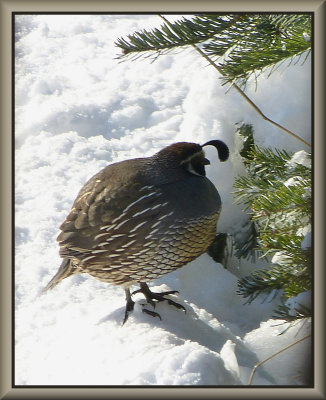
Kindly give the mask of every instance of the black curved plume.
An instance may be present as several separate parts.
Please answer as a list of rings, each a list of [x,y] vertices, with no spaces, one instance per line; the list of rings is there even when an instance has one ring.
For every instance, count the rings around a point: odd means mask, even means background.
[[[215,147],[216,148],[218,152],[218,156],[220,160],[221,161],[225,161],[228,159],[229,155],[229,151],[228,147],[223,141],[219,140],[211,140],[202,145],[201,147],[208,146],[206,145],[211,145]]]

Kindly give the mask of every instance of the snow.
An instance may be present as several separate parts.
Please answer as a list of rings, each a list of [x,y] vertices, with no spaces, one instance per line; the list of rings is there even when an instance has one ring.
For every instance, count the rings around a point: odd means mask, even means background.
[[[236,232],[246,222],[246,216],[234,202],[231,194],[234,177],[243,172],[243,166],[236,152],[238,145],[234,133],[236,123],[243,122],[254,124],[256,144],[302,152],[302,144],[262,119],[235,91],[221,86],[215,70],[192,49],[160,57],[153,63],[150,59],[118,62],[119,49],[114,46],[114,40],[137,30],[159,26],[163,21],[156,15],[126,15],[16,15],[16,181],[15,318],[15,384],[20,385],[247,385],[250,374],[255,364],[294,341],[311,333],[309,321],[290,326],[284,321],[271,319],[280,297],[264,301],[262,297],[250,304],[244,304],[245,299],[236,294],[238,278],[261,266],[262,262],[255,263],[231,261],[232,268],[226,269],[205,254],[186,266],[153,282],[153,289],[160,290],[179,290],[176,300],[186,308],[186,313],[161,302],[155,307],[163,321],[142,313],[143,298],[137,294],[135,309],[125,325],[121,327],[125,305],[124,292],[121,288],[106,284],[86,275],[73,276],[63,281],[54,290],[42,295],[41,290],[61,265],[56,240],[60,225],[66,216],[81,186],[95,173],[108,164],[130,158],[151,155],[170,143],[181,141],[205,142],[218,137],[230,146],[231,156],[229,162],[219,163],[215,148],[205,148],[206,155],[211,161],[206,173],[219,190],[224,205],[218,226],[220,232]],[[253,82],[246,92],[269,117],[291,129],[304,139],[310,142],[310,58],[304,65],[296,64],[278,71],[267,78],[267,73],[259,77],[257,91]],[[309,369],[310,343],[308,338],[258,367],[253,381],[254,385],[305,385],[309,383]],[[292,162],[305,163],[304,152]]]
[[[299,151],[297,151],[288,162],[287,165],[291,170],[292,167],[292,169],[296,167],[296,164],[298,164],[302,165],[307,168],[311,168],[311,159],[307,152],[303,150]]]
[[[309,230],[306,234],[301,244],[301,248],[304,250],[306,250],[310,248],[311,248],[311,231]]]
[[[295,314],[295,308],[300,309],[300,306],[311,308],[311,291],[305,291],[307,292],[303,292],[298,295],[287,300],[286,304],[291,310],[294,316]]]

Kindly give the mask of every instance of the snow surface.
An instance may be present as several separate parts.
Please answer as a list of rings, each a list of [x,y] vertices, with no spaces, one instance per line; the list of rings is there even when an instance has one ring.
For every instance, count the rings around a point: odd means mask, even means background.
[[[16,187],[15,191],[16,221],[15,282],[16,286],[15,365],[15,385],[246,385],[254,365],[290,343],[310,333],[310,322],[289,328],[284,321],[271,319],[280,298],[264,301],[260,298],[249,305],[236,293],[238,277],[246,275],[261,265],[232,261],[228,270],[217,264],[206,253],[188,265],[153,282],[156,290],[179,289],[177,300],[186,307],[186,313],[161,302],[156,308],[163,320],[141,313],[143,300],[138,294],[135,309],[125,325],[121,326],[125,308],[124,290],[101,282],[87,275],[71,276],[45,295],[39,293],[61,265],[56,242],[59,226],[66,216],[81,186],[97,171],[110,163],[140,156],[149,156],[170,143],[183,140],[201,143],[216,138],[224,140],[231,149],[230,161],[219,163],[215,149],[207,148],[206,155],[212,161],[206,173],[219,190],[224,205],[218,228],[220,232],[238,232],[247,220],[239,206],[234,205],[231,192],[234,178],[244,170],[237,152],[238,143],[234,135],[236,123],[245,122],[254,124],[256,144],[294,151],[308,150],[299,142],[265,121],[233,90],[221,86],[216,71],[192,49],[160,57],[153,63],[149,60],[119,62],[116,58],[120,51],[113,45],[116,39],[138,30],[162,25],[161,19],[154,15],[16,15]],[[266,73],[259,78],[257,91],[254,84],[249,85],[247,93],[269,117],[286,126],[309,142],[310,138],[310,58],[303,66],[300,62],[288,68],[281,68],[268,78]],[[308,338],[258,367],[253,381],[253,385],[303,385],[308,383],[310,343]]]

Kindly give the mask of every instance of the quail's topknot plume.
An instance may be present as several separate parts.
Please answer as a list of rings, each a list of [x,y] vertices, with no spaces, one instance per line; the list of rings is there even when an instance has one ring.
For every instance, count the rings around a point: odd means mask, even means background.
[[[212,140],[202,145],[184,142],[176,143],[166,147],[151,157],[131,159],[109,165],[92,177],[81,189],[70,212],[60,228],[61,232],[57,239],[60,246],[60,255],[63,259],[61,266],[44,290],[52,289],[63,279],[73,274],[87,273],[100,280],[124,287],[127,300],[124,323],[135,306],[131,296],[136,292],[142,292],[150,304],[155,305],[154,300],[159,301],[167,300],[169,304],[181,308],[185,308],[165,296],[176,292],[153,293],[146,283],[185,265],[205,252],[212,242],[216,233],[216,226],[221,209],[221,199],[215,187],[205,176],[205,165],[211,164],[205,157],[203,147],[210,145],[216,147],[221,162],[227,160],[229,153],[227,145],[219,140]],[[130,294],[130,285],[140,283],[140,289]],[[155,312],[144,309],[146,313],[159,317]]]

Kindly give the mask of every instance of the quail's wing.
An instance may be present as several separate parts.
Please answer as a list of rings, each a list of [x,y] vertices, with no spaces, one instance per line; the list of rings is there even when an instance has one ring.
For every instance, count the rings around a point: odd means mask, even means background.
[[[91,258],[93,263],[95,257],[100,258],[112,254],[118,254],[127,248],[141,242],[149,235],[154,233],[158,224],[172,212],[169,208],[160,189],[142,182],[141,175],[137,173],[137,168],[133,165],[126,164],[122,170],[117,163],[108,167],[93,177],[82,189],[77,197],[69,214],[61,226],[61,232],[57,239],[60,245],[60,253],[61,257],[77,258],[84,262]]]

